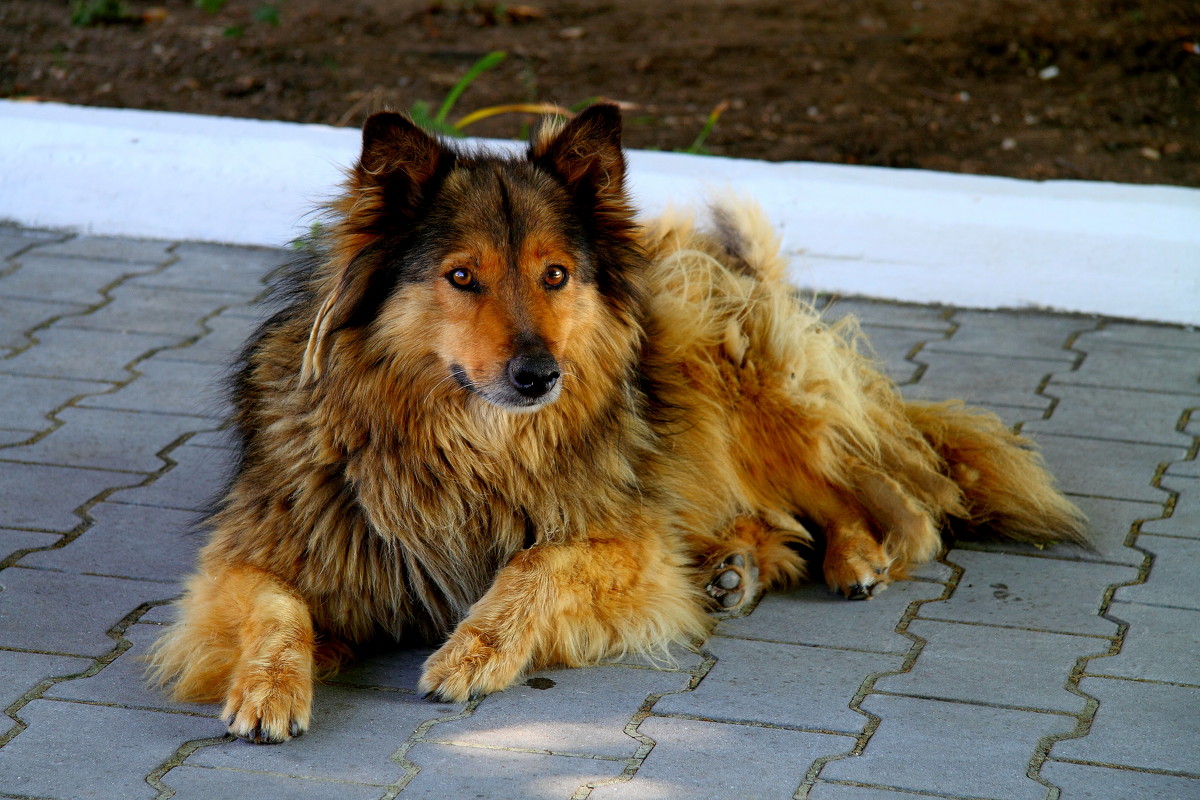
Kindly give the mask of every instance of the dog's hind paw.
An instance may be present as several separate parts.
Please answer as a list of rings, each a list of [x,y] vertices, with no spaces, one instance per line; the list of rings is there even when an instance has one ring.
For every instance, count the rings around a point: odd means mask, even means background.
[[[759,591],[759,570],[753,557],[740,553],[735,553],[728,556],[713,568],[712,577],[705,587],[706,592],[716,605],[721,613],[735,613],[755,598]]]
[[[311,687],[281,687],[269,679],[255,681],[241,680],[229,694],[221,717],[233,736],[255,744],[269,744],[280,743],[299,736],[308,730],[311,716]]]
[[[829,588],[851,600],[868,600],[881,592],[891,583],[890,568],[892,561],[880,546],[852,552],[840,551],[828,551],[824,563],[824,575]]]

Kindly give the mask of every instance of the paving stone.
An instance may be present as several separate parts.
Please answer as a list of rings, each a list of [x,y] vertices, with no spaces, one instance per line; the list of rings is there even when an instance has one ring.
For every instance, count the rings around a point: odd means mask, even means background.
[[[925,348],[931,351],[967,353],[1029,358],[1055,359],[1067,362],[1066,369],[1079,358],[1079,353],[1064,348],[1072,336],[1096,328],[1097,320],[1089,318],[1024,312],[958,310],[951,319],[958,327],[949,338],[931,341]]]
[[[1145,558],[1142,553],[1123,544],[1135,522],[1160,516],[1164,506],[1154,503],[1109,500],[1084,496],[1072,496],[1068,498],[1077,505],[1087,518],[1087,532],[1095,550],[1065,543],[1055,544],[1044,549],[1018,542],[974,542],[959,540],[955,546],[961,549],[1011,553],[1019,555],[1044,555],[1071,560],[1115,562],[1139,567]]]
[[[1185,449],[1154,445],[1040,434],[1033,438],[1040,447],[1047,464],[1062,490],[1072,495],[1087,495],[1112,499],[1164,503],[1168,495],[1150,485],[1160,463],[1175,461],[1187,455]]]
[[[242,772],[226,769],[201,768],[185,765],[174,768],[162,778],[162,783],[174,790],[173,800],[224,800],[228,798],[252,798],[256,800],[368,800],[375,800],[385,793],[385,787],[355,783],[305,779],[255,772]]]
[[[86,408],[66,408],[55,416],[66,424],[32,444],[3,450],[4,457],[27,462],[70,465],[81,467],[147,472],[157,471],[164,466],[164,461],[157,454],[188,432],[214,427],[216,423],[203,418],[165,414],[150,414],[118,410]],[[129,475],[123,484],[137,483]]]
[[[1129,624],[1120,652],[1115,656],[1091,660],[1086,667],[1089,675],[1114,676],[1200,685],[1200,611],[1192,609],[1166,608],[1133,603],[1115,602],[1110,605],[1109,615]]]
[[[43,568],[78,574],[84,573],[154,580],[179,580],[190,573],[195,563],[196,553],[205,540],[203,536],[192,531],[199,517],[195,512],[113,503],[100,503],[90,509],[94,524],[68,545],[62,548],[29,554],[22,559],[21,566]]]
[[[1168,475],[1160,483],[1161,487],[1179,493],[1171,517],[1164,519],[1159,519],[1144,523],[1141,528],[1142,533],[1162,534],[1187,538],[1200,538],[1200,478],[1190,478],[1182,476]]]
[[[1050,399],[1037,395],[1037,389],[1047,375],[1055,372],[1063,367],[1063,361],[1055,359],[1038,359],[945,352],[927,349],[919,354],[917,361],[926,364],[927,368],[918,383],[904,387],[904,395],[910,398],[936,400],[954,398],[973,403],[989,402],[1035,409],[1040,412],[1049,407]]]
[[[183,742],[210,734],[213,721],[184,715],[43,700],[36,700],[23,707],[18,715],[30,725],[0,751],[0,792],[42,798],[61,798],[65,800],[130,800],[155,798],[159,793],[145,781],[144,777],[171,756]]]
[[[1095,765],[1076,764],[1049,760],[1043,764],[1040,774],[1044,779],[1063,789],[1062,797],[1072,800],[1115,800],[1120,797],[1132,800],[1183,800],[1200,797],[1200,779],[1194,779],[1120,769],[1113,769]]]
[[[849,708],[849,703],[869,674],[902,668],[903,659],[898,656],[713,637],[705,645],[719,660],[694,691],[662,697],[653,709],[656,714],[680,714],[722,721],[760,723],[851,734],[860,734],[868,719]]]
[[[21,349],[32,344],[27,332],[53,319],[77,313],[87,308],[79,304],[18,299],[0,296],[0,348]]]
[[[1171,476],[1179,476],[1200,478],[1200,459],[1192,459],[1192,460],[1173,462],[1168,466],[1166,473]],[[1193,426],[1189,426],[1188,431],[1193,436],[1200,435],[1197,431],[1200,430]]]
[[[926,331],[869,326],[863,326],[863,332],[867,335],[870,346],[866,354],[875,356],[882,360],[885,374],[894,381],[900,384],[909,383],[915,378],[920,367],[918,363],[908,360],[909,353],[930,339],[930,334]]]
[[[111,388],[112,384],[16,375],[2,375],[0,379],[0,426],[39,431],[51,429],[55,424],[46,416],[64,405],[72,399],[91,392],[104,391]]]
[[[167,457],[175,462],[175,466],[150,484],[116,492],[108,498],[111,502],[179,509],[191,511],[206,511],[212,502],[225,487],[232,461],[228,451],[214,448],[196,447],[185,445],[171,450]]]
[[[1089,338],[1081,341],[1081,346],[1088,353],[1077,371],[1056,376],[1058,382],[1083,386],[1128,388],[1181,393],[1195,396],[1200,395],[1200,358],[1195,350],[1115,344],[1110,342],[1101,343]]]
[[[266,772],[284,775],[386,785],[393,783],[404,774],[404,768],[391,758],[422,722],[459,713],[463,707],[431,703],[407,694],[382,691],[356,691],[330,686],[318,686],[314,703],[313,725],[301,739],[278,747],[257,746],[240,740],[197,749],[184,764]],[[224,733],[224,725],[213,719],[210,723]]]
[[[0,277],[0,294],[19,298],[77,303],[88,307],[105,301],[104,290],[129,276],[153,269],[150,265],[135,266],[126,262],[100,261],[49,257],[35,253],[20,257],[17,270]]]
[[[941,336],[952,331],[953,325],[945,319],[943,309],[927,306],[916,306],[849,298],[837,298],[822,312],[822,316],[832,320],[840,318],[848,314],[853,314],[862,324],[867,325],[897,328],[909,328],[934,332]]]
[[[223,430],[203,431],[194,435],[187,440],[187,446],[232,450],[236,450],[237,446],[234,436],[228,428]]]
[[[178,343],[182,338],[159,335],[86,330],[53,326],[36,332],[38,344],[9,359],[0,362],[0,371],[15,374],[114,382],[125,382],[135,375],[124,367],[156,348]]]
[[[105,408],[210,417],[221,419],[229,415],[228,405],[221,399],[220,373],[206,366],[152,359],[138,363],[137,367],[140,377],[114,392],[85,398],[77,405],[90,408]]]
[[[21,550],[32,548],[50,546],[62,538],[56,534],[26,531],[0,529],[0,561]]]
[[[1127,567],[990,553],[953,550],[947,558],[965,569],[953,595],[946,601],[924,605],[918,612],[919,618],[1025,628],[1055,632],[1114,636],[1116,625],[1097,616],[1105,591],[1109,586],[1136,578],[1137,570]]]
[[[1080,680],[1079,689],[1099,700],[1099,706],[1087,737],[1056,742],[1050,752],[1052,758],[1137,768],[1197,774],[1198,770],[1195,745],[1200,739],[1200,724],[1196,712],[1200,705],[1200,688],[1176,686],[1106,678],[1088,677]]]
[[[48,688],[43,695],[47,698],[82,701],[149,709],[182,711],[216,718],[221,708],[216,704],[179,703],[169,701],[163,692],[149,684],[147,677],[147,664],[143,659],[149,646],[162,632],[162,626],[134,624],[129,627],[124,636],[132,642],[132,647],[93,676],[60,682]]]
[[[1088,340],[1129,344],[1139,344],[1157,348],[1172,348],[1200,350],[1200,329],[1175,326],[1135,323],[1108,322],[1102,330],[1088,334]]]
[[[818,758],[848,751],[855,743],[850,737],[690,720],[651,717],[640,723],[639,732],[655,741],[655,746],[631,780],[596,788],[591,795],[592,799],[617,798],[624,800],[697,800],[720,797],[754,800],[791,797],[804,778],[811,763]],[[750,757],[730,757],[740,753]]]
[[[874,685],[875,691],[915,696],[1076,713],[1084,709],[1083,699],[1065,690],[1064,686],[1078,658],[1109,651],[1110,641],[1105,639],[939,622],[917,619],[910,623],[907,631],[927,641],[909,673],[881,677]]]
[[[8,259],[24,251],[65,239],[65,235],[43,231],[36,231],[5,225],[0,225],[0,260]]]
[[[416,744],[408,754],[408,759],[422,769],[400,794],[407,800],[418,798],[441,800],[448,798],[520,798],[524,800],[559,800],[573,796],[578,787],[614,778],[621,774],[625,766],[625,760],[601,760],[593,758],[559,756],[437,744]]]
[[[197,336],[204,332],[199,321],[231,302],[232,295],[208,292],[122,285],[111,292],[112,301],[91,313],[62,320],[58,324],[68,327],[92,330],[123,331],[168,335]]]
[[[4,680],[0,682],[0,709],[6,708],[42,681],[50,678],[80,673],[90,667],[94,661],[90,659],[0,650],[0,675],[4,676]],[[11,724],[11,720],[0,720],[0,734],[4,733]]]
[[[1024,432],[1051,433],[1154,444],[1188,446],[1192,438],[1177,431],[1176,426],[1184,410],[1196,402],[1182,396],[1149,392],[1093,387],[1072,386],[1052,381],[1045,392],[1061,399],[1050,419],[1032,421],[1023,427]]]
[[[38,246],[36,253],[42,256],[56,256],[95,260],[105,260],[143,264],[161,264],[171,259],[170,249],[173,243],[168,241],[131,239],[122,237],[77,236],[65,241]]]
[[[1000,800],[1045,800],[1046,788],[1026,776],[1027,767],[1039,740],[1044,736],[1069,732],[1076,726],[1074,717],[913,698],[873,695],[866,697],[861,707],[882,719],[861,756],[828,762],[818,777],[827,780],[851,781],[912,791]]]
[[[768,593],[749,617],[723,620],[716,627],[717,634],[785,643],[846,648],[883,653],[904,654],[911,650],[912,640],[894,631],[911,602],[938,598],[946,588],[941,584],[901,580],[867,602],[851,602],[833,594],[822,584],[810,584],[787,594]]]
[[[654,654],[648,654],[635,652],[629,653],[622,657],[601,663],[670,671],[689,671],[701,665],[706,657],[700,652],[687,649],[672,642],[668,647],[668,651],[665,657]]]
[[[51,531],[69,531],[80,525],[83,520],[73,511],[106,489],[134,484],[144,479],[140,476],[101,470],[68,468],[36,464],[25,464],[0,461],[0,526]],[[0,456],[11,457],[12,449],[0,450]]]
[[[910,792],[893,791],[888,789],[867,787],[859,785],[841,784],[817,781],[807,796],[808,800],[920,800]],[[919,798],[932,797],[932,795],[921,794]]]
[[[162,351],[155,356],[154,360],[191,362],[218,365],[224,368],[232,364],[249,337],[258,327],[256,320],[239,317],[226,313],[222,313],[204,322],[204,326],[210,331],[195,343],[187,346]]]
[[[166,584],[95,576],[73,575],[15,567],[0,572],[0,647],[94,657],[106,655],[117,643],[105,633],[144,602],[160,600],[177,594],[177,590]]]
[[[367,655],[325,681],[329,683],[356,686],[369,686],[399,689],[415,693],[424,662],[435,649],[425,648],[403,649],[398,647],[384,652]]]
[[[20,444],[24,444],[34,437],[38,435],[39,431],[23,429],[4,428],[0,428],[0,447],[5,447]]]
[[[135,284],[176,289],[195,289],[240,295],[250,300],[264,291],[263,278],[287,259],[289,254],[281,250],[212,244],[187,243],[177,246],[173,252],[178,259],[160,272],[135,279]]]
[[[1148,580],[1143,584],[1118,588],[1114,600],[1158,606],[1187,608],[1200,610],[1200,597],[1195,590],[1195,570],[1200,561],[1200,539],[1183,539],[1143,534],[1137,538],[1137,545],[1154,554],[1154,560]]]
[[[685,689],[690,675],[615,667],[592,667],[541,672],[533,676],[552,681],[555,685],[542,689],[520,684],[486,698],[470,717],[436,726],[425,736],[428,741],[489,747],[515,747],[567,754],[580,754],[626,758],[632,755],[640,744],[624,732],[625,725],[649,695]]]

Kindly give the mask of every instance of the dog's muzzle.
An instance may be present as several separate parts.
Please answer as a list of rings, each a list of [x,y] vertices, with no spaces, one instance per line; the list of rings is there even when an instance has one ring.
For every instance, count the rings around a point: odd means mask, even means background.
[[[507,364],[506,373],[510,386],[523,397],[532,400],[537,400],[542,398],[553,390],[558,382],[561,374],[557,360],[547,351],[542,350],[520,354],[514,357]]]

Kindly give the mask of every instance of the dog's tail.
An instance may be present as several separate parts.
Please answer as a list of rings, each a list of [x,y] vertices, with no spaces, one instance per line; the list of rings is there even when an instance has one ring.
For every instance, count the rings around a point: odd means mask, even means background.
[[[959,401],[941,403],[905,402],[905,411],[909,420],[944,461],[950,478],[959,486],[963,495],[962,506],[951,513],[951,529],[965,538],[1021,541],[1037,545],[1065,542],[1088,546],[1083,513],[1059,491],[1041,456],[1030,441],[1010,431],[998,417],[990,412],[966,407]]]

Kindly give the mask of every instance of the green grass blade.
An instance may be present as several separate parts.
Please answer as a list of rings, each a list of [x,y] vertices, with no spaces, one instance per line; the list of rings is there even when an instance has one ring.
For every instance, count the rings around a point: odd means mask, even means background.
[[[461,94],[480,74],[495,67],[507,57],[507,53],[503,51],[495,51],[488,54],[477,61],[450,91],[442,103],[433,119],[439,123],[444,123],[451,110]]]

